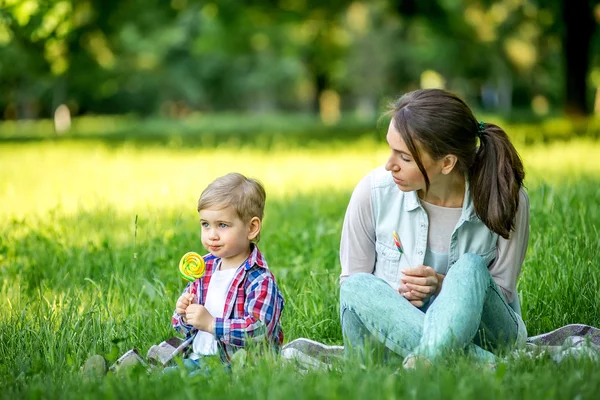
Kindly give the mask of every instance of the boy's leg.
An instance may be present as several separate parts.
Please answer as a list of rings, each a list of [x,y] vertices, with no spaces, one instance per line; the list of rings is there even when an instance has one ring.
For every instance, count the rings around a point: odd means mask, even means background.
[[[226,371],[229,371],[229,367],[221,362],[219,356],[215,355],[216,356],[202,356],[194,359],[190,358],[186,358],[182,359],[182,365],[183,369],[187,372],[189,376],[200,375],[198,374],[209,376],[215,365],[223,366]],[[175,365],[173,366],[165,367],[163,370],[163,374],[168,374],[180,371],[180,365]]]

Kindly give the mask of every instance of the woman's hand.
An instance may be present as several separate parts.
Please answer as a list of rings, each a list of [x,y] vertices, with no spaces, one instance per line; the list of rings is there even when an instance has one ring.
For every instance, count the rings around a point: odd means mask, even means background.
[[[423,306],[425,300],[432,296],[437,295],[441,289],[444,276],[445,275],[437,274],[432,267],[422,265],[415,268],[406,269],[401,272],[405,275],[401,279],[398,292],[412,304],[417,307]]]

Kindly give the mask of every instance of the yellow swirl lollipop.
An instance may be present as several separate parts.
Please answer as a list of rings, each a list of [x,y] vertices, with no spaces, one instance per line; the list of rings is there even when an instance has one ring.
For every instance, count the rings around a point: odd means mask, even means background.
[[[181,259],[179,265],[179,270],[181,275],[184,279],[188,281],[193,282],[197,279],[203,276],[205,271],[205,263],[202,257],[198,254],[194,252],[187,252]]]

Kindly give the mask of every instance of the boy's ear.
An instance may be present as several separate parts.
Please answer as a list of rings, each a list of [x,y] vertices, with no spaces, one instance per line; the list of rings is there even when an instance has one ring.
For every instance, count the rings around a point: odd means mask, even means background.
[[[262,224],[260,219],[259,218],[255,216],[250,221],[248,225],[248,240],[251,241],[255,239],[258,235],[260,232]]]

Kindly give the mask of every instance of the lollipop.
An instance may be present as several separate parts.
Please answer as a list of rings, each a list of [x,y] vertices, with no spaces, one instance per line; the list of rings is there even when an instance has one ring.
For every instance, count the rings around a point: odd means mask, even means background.
[[[398,237],[397,233],[395,231],[393,232],[393,236],[394,242],[396,247],[400,253],[401,254],[405,253],[404,252],[402,246]]]
[[[413,265],[412,264],[405,253],[402,245],[398,236],[396,232],[394,231],[392,235],[394,240],[394,243],[396,247],[400,254],[405,256],[407,261],[409,265]]]
[[[193,282],[197,279],[203,276],[205,271],[205,263],[202,257],[198,254],[194,252],[187,252],[181,259],[179,265],[179,270],[181,275],[184,279],[188,281]]]

